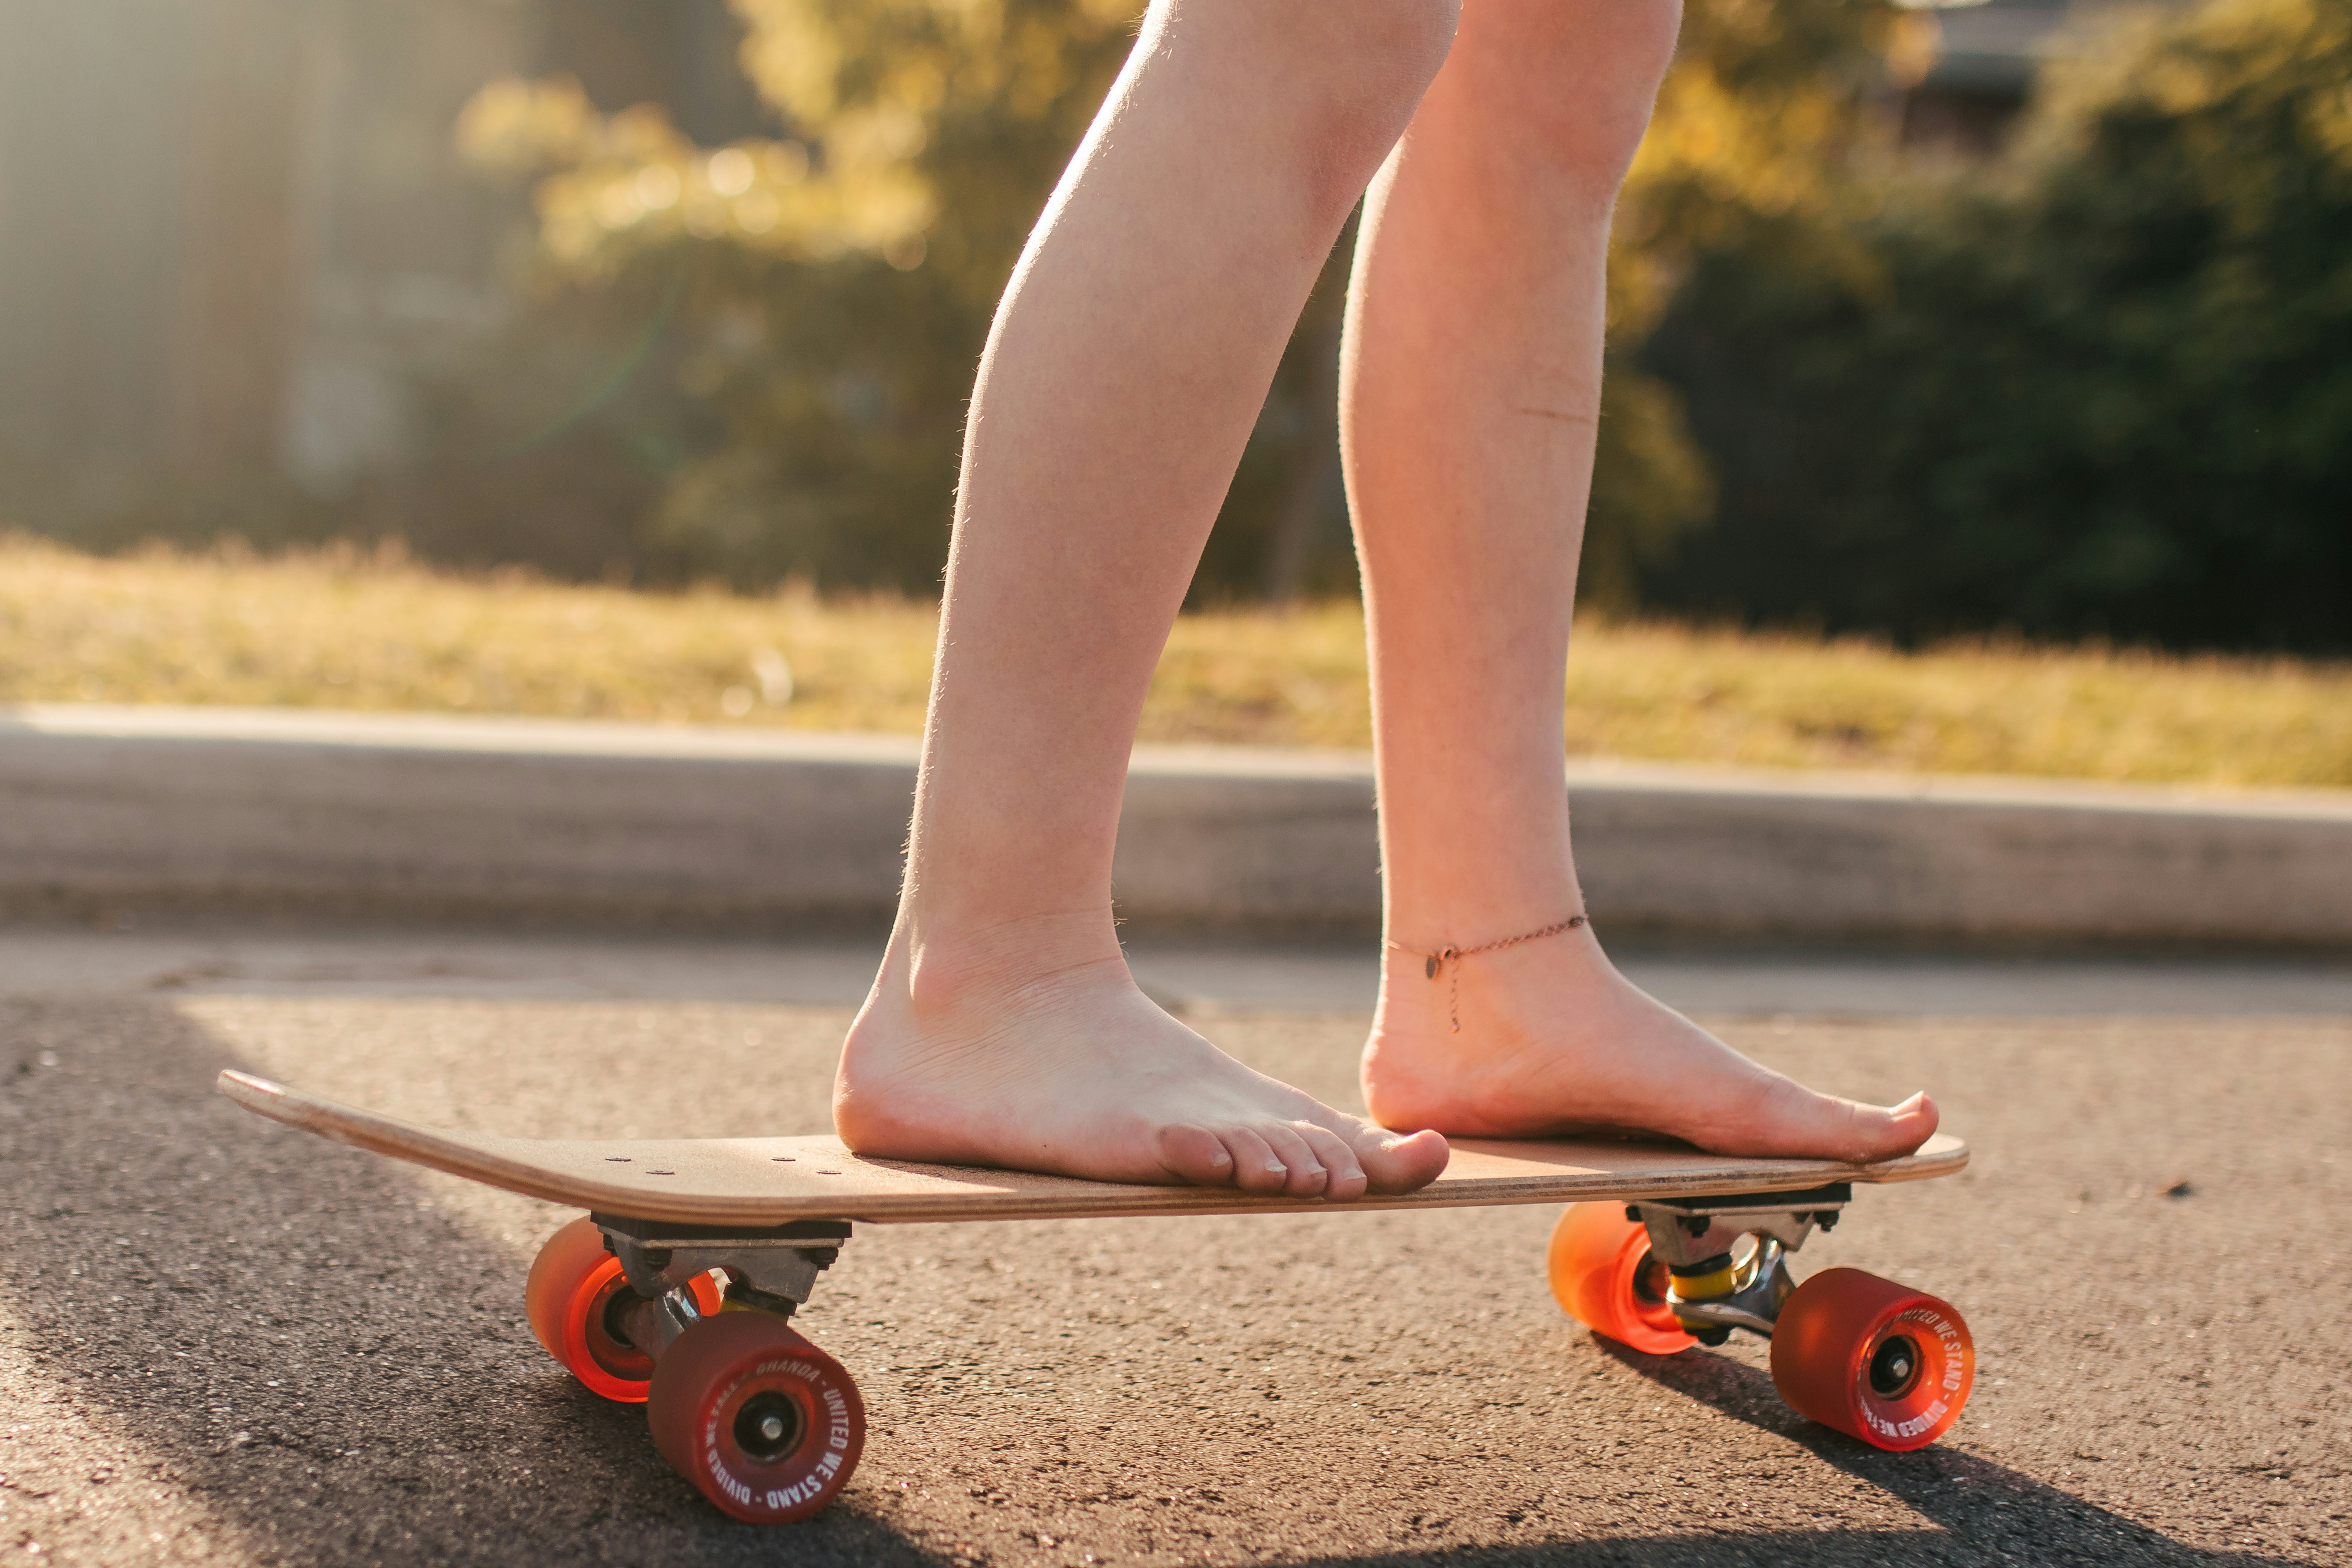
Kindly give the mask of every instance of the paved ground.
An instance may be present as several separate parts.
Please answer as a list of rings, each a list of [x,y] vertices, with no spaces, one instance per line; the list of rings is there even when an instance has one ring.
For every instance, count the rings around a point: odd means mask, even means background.
[[[1806,1246],[1799,1269],[1859,1264],[1948,1294],[1971,1319],[1984,1369],[1965,1427],[1931,1451],[1884,1456],[1794,1418],[1775,1397],[1759,1344],[1653,1360],[1608,1348],[1560,1317],[1540,1279],[1550,1210],[865,1228],[818,1291],[805,1324],[858,1374],[877,1419],[866,1462],[841,1503],[814,1525],[767,1532],[723,1521],[658,1461],[636,1412],[602,1405],[549,1363],[520,1320],[520,1273],[557,1211],[336,1147],[248,1117],[208,1091],[214,1071],[236,1064],[418,1118],[524,1132],[814,1131],[859,953],[583,942],[0,932],[0,1550],[65,1563],[2352,1563],[2351,980],[2328,968],[1652,960],[1648,973],[1758,1054],[1819,1081],[1876,1097],[1932,1085],[1978,1157],[1961,1178],[1864,1194],[1844,1227]],[[1344,959],[1310,955],[1289,966],[1170,948],[1144,963],[1209,1032],[1264,1068],[1345,1097],[1360,1026]]]

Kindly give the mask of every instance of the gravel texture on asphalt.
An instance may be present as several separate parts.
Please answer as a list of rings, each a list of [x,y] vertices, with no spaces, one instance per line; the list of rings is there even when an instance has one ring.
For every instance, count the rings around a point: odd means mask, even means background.
[[[1541,1274],[1553,1208],[860,1228],[800,1321],[858,1376],[874,1419],[865,1462],[838,1504],[813,1524],[765,1531],[725,1521],[659,1460],[637,1410],[599,1401],[550,1362],[521,1321],[522,1273],[562,1211],[343,1148],[248,1116],[210,1091],[215,1071],[235,1065],[413,1119],[533,1135],[739,1134],[821,1131],[841,1008],[697,1002],[87,994],[0,996],[0,1556],[69,1563],[2352,1563],[2351,1019],[1724,1021],[1740,1046],[1822,1085],[1880,1100],[1931,1086],[1977,1154],[1961,1177],[1860,1194],[1840,1229],[1806,1244],[1797,1271],[1854,1264],[1947,1296],[1971,1321],[1982,1372],[1963,1426],[1933,1449],[1888,1456],[1807,1423],[1780,1405],[1758,1341],[1654,1360],[1600,1342],[1559,1313]],[[1262,1068],[1349,1100],[1360,1014],[1198,1014],[1197,1025]]]

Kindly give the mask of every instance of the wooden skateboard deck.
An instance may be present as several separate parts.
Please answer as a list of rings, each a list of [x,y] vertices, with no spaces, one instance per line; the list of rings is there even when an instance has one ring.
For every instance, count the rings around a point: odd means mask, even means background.
[[[1339,1203],[1245,1194],[1230,1189],[1115,1184],[1004,1171],[858,1157],[833,1137],[639,1140],[533,1140],[431,1128],[338,1103],[237,1071],[223,1071],[218,1089],[247,1110],[328,1138],[536,1198],[633,1218],[690,1225],[768,1227],[811,1218],[886,1223],[1407,1209],[1803,1191],[1840,1183],[1893,1183],[1945,1175],[1964,1168],[1969,1156],[1961,1141],[1939,1134],[1910,1156],[1861,1165],[1827,1160],[1721,1157],[1664,1142],[1593,1139],[1539,1141],[1453,1139],[1451,1163],[1438,1180],[1412,1193]]]

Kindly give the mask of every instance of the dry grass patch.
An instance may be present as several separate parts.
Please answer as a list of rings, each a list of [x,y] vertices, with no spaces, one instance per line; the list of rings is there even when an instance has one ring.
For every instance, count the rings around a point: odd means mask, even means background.
[[[438,574],[395,558],[333,552],[263,560],[161,552],[100,560],[23,539],[0,542],[0,702],[83,700],[448,711],[907,731],[919,729],[937,621],[933,605],[887,597],[822,598],[801,590],[752,599],[714,592],[667,595]],[[1567,727],[1571,753],[1758,765],[2003,773],[2219,784],[2352,786],[2352,665],[1970,643],[1904,655],[1874,644],[1591,621],[1580,629],[1570,661]],[[1185,616],[1171,638],[1144,717],[1145,739],[1362,747],[1370,742],[1360,614],[1351,604],[1286,613],[1240,611]]]
[[[19,540],[0,543],[0,701],[73,700],[514,714],[664,721],[785,723],[820,729],[920,730],[937,618],[931,606],[894,599],[824,602],[804,593],[755,600],[716,592],[668,596],[546,583],[521,575],[460,578],[390,557],[334,551],[260,560],[152,552],[127,558],[91,558]],[[760,677],[769,653],[785,659],[792,690]]]

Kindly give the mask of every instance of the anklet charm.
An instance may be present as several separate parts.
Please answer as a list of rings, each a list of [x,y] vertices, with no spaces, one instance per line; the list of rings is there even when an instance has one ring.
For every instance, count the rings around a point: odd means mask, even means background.
[[[1590,923],[1588,914],[1580,913],[1545,928],[1467,949],[1459,949],[1450,944],[1433,952],[1423,952],[1388,940],[1383,945],[1400,952],[1414,952],[1424,958],[1424,976],[1433,982],[1443,971],[1449,974],[1449,1017],[1452,1032],[1459,1033],[1458,1003],[1459,962],[1464,958],[1569,931]]]

